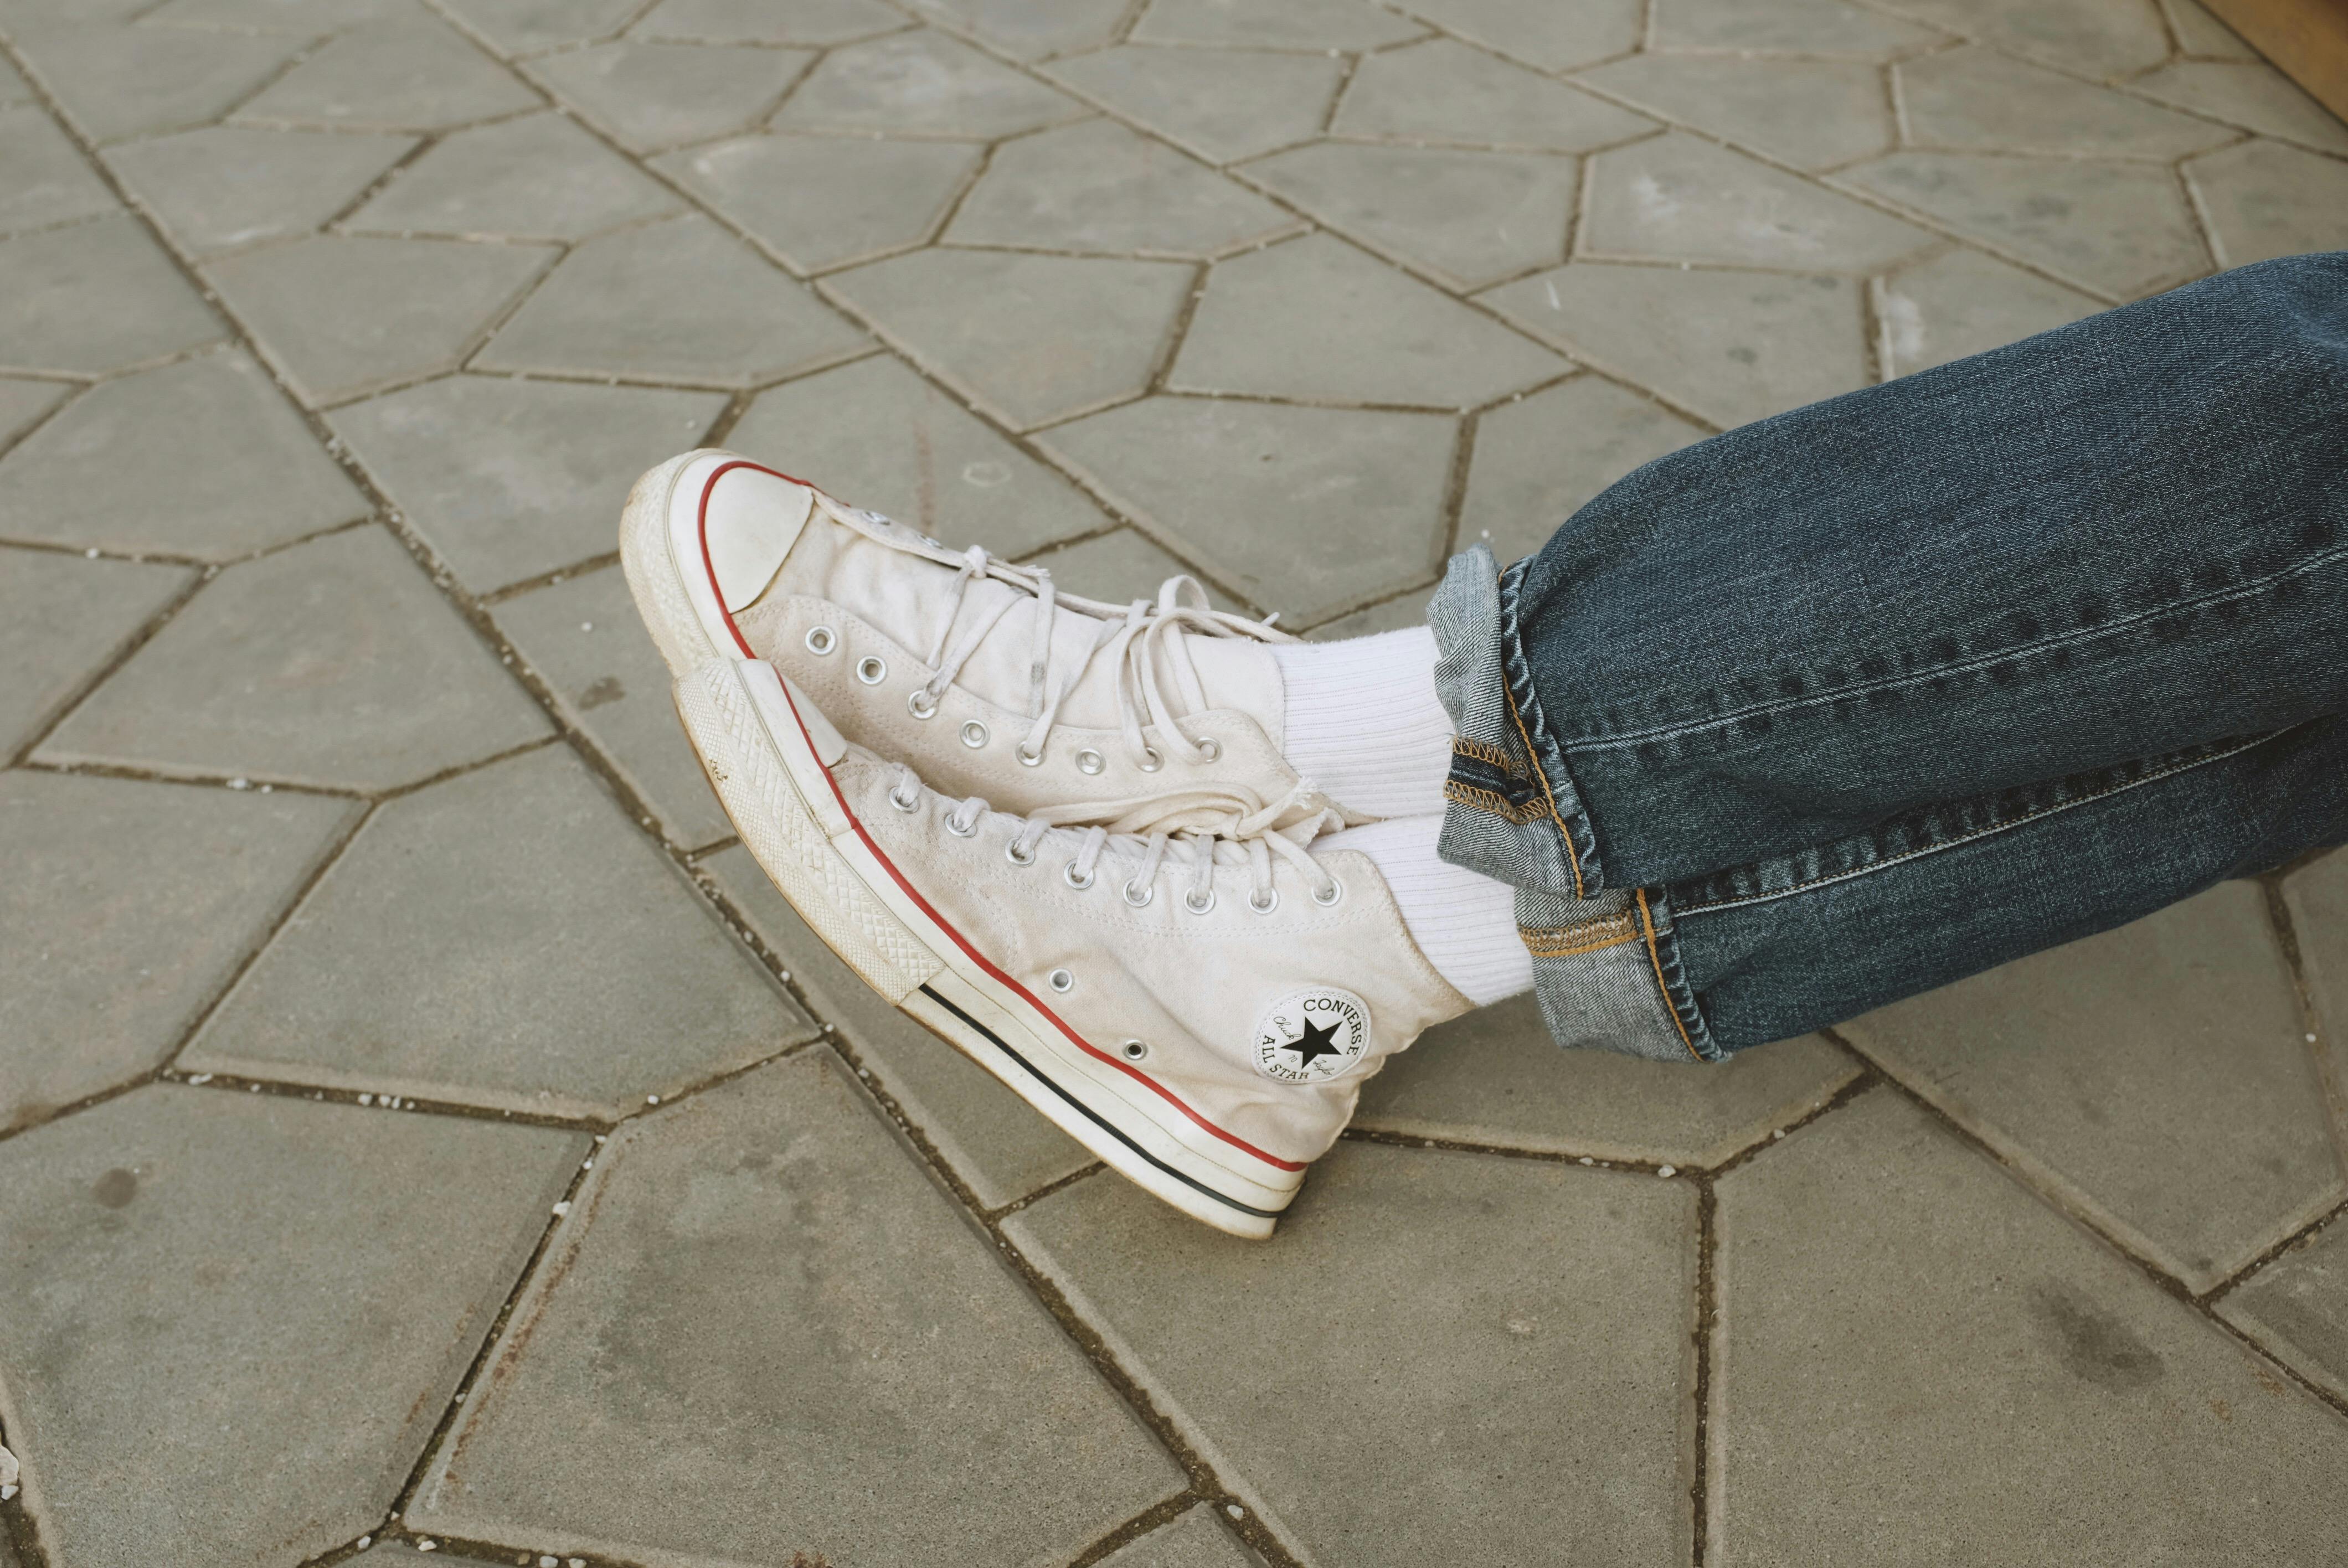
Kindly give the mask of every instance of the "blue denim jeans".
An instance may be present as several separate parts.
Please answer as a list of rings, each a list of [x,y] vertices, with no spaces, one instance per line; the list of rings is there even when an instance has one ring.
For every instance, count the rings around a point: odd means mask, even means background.
[[[1513,884],[1546,1017],[1560,1041],[1701,1061],[1818,1027],[2038,949],[2125,923],[2214,884],[2348,838],[2348,252],[2251,265],[1993,352],[1745,426],[1646,465],[1577,512],[1537,554],[1500,572],[1484,549],[1456,559],[1429,613],[1441,651],[1437,682],[1458,730],[1443,840],[1446,856]]]

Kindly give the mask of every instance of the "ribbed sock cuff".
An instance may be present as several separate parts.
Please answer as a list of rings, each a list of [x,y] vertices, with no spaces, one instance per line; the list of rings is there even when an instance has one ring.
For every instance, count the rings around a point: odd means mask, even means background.
[[[1443,819],[1437,815],[1386,820],[1316,839],[1314,849],[1351,848],[1366,855],[1379,869],[1400,908],[1412,938],[1443,979],[1479,1007],[1533,989],[1532,958],[1518,930],[1514,887],[1441,859],[1436,846]]]
[[[1437,696],[1434,678],[1437,647],[1432,631],[1421,627],[1325,643],[1281,644],[1272,648],[1285,686],[1283,754],[1295,770],[1348,809],[1377,818],[1438,815],[1446,809],[1442,790],[1450,764],[1453,725]]]

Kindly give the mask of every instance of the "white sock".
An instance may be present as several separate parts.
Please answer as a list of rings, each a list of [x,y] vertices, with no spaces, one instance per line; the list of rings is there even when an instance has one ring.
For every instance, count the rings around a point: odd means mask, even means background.
[[[1411,937],[1441,977],[1478,1006],[1488,1005],[1533,988],[1532,959],[1515,921],[1514,887],[1441,859],[1436,847],[1443,819],[1437,815],[1390,819],[1337,833],[1314,841],[1314,849],[1352,848],[1367,856],[1382,873],[1400,908]]]
[[[1434,671],[1437,651],[1432,630],[1420,627],[1323,643],[1281,644],[1272,648],[1285,685],[1283,754],[1295,770],[1351,810],[1379,817],[1440,815],[1446,807],[1441,791],[1450,765],[1453,726],[1435,691]]]

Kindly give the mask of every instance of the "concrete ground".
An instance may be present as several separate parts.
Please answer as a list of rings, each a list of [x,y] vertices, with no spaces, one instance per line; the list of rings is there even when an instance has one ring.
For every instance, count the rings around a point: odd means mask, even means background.
[[[2009,340],[2232,264],[2348,243],[2348,130],[2180,0],[0,0],[0,1424],[25,1472],[0,1515],[0,1564],[84,1568],[459,1561],[522,1564],[1812,1564],[2348,1562],[2348,855],[2213,892],[2135,926],[1704,1071],[1554,1050],[1520,1004],[1438,1030],[1385,1073],[1272,1244],[1233,1243],[1148,1200],[847,977],[764,884],[697,776],[612,554],[625,484],[675,449],[724,440],[946,537],[1051,563],[1063,584],[1123,599],[1189,569],[1229,600],[1333,634],[1408,622],[1455,543],[1519,553],[1615,476],[1709,431]]]

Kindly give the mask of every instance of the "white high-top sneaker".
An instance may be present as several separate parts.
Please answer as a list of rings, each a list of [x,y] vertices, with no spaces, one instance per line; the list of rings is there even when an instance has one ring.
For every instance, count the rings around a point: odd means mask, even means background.
[[[927,789],[911,769],[849,743],[768,661],[712,659],[676,682],[675,702],[690,739],[746,846],[821,938],[887,999],[953,1043],[1115,1169],[1186,1213],[1236,1235],[1262,1239],[1351,1116],[1361,1083],[1426,1028],[1470,1007],[1421,955],[1374,863],[1356,851],[1310,852],[1309,841],[1335,816],[1309,788],[1261,806],[1251,794],[1205,788],[1012,815]]]
[[[1269,625],[1210,609],[1195,579],[1169,579],[1157,601],[1118,606],[1058,593],[1045,572],[997,561],[977,548],[957,554],[913,531],[731,453],[705,449],[680,456],[644,475],[630,495],[622,525],[622,561],[639,609],[675,677],[722,656],[767,658],[814,699],[850,740],[911,764],[934,786],[1027,811],[1077,799],[1120,799],[1203,785],[1280,800],[1300,782],[1280,753],[1284,689],[1270,644],[1295,641]]]

